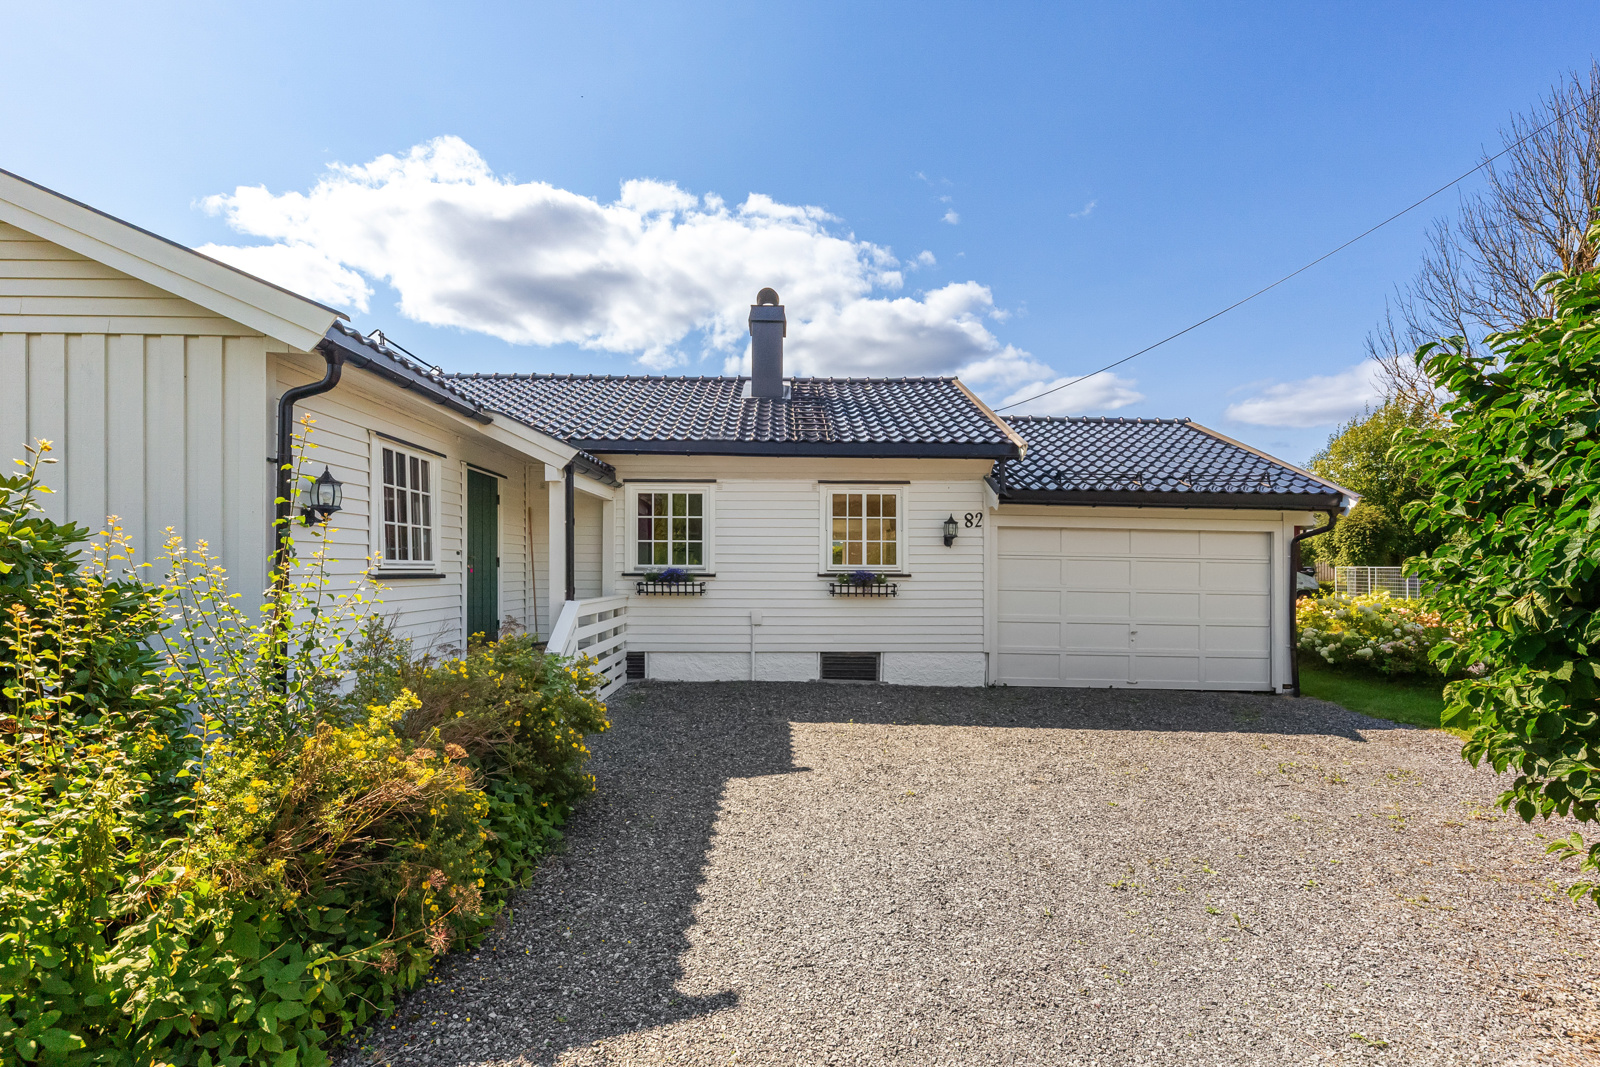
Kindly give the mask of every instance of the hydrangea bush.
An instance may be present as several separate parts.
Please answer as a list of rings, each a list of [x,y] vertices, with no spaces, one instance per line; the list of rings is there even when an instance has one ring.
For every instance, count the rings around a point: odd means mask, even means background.
[[[1296,604],[1299,650],[1316,655],[1331,666],[1364,668],[1388,675],[1439,674],[1438,665],[1430,657],[1433,649],[1447,642],[1459,642],[1460,635],[1447,626],[1436,609],[1424,600],[1399,599],[1382,592],[1356,596],[1336,594],[1315,598],[1303,598]]]

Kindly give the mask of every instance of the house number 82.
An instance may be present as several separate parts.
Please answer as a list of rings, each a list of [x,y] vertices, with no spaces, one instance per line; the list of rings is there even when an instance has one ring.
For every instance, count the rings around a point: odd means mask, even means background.
[[[966,513],[964,517],[966,528],[982,528],[983,513],[979,513]]]

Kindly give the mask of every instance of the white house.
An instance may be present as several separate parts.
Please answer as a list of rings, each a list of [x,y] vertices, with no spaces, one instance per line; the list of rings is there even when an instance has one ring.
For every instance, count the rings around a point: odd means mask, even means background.
[[[422,644],[454,645],[510,622],[598,655],[609,674],[685,680],[860,678],[914,684],[1070,685],[1277,690],[1290,688],[1291,540],[1319,511],[1340,512],[1351,500],[1342,488],[1185,420],[1000,418],[954,378],[820,379],[783,376],[784,309],[769,289],[751,307],[753,377],[444,375],[374,332],[364,337],[338,313],[0,170],[0,439],[15,456],[35,437],[56,442],[54,514],[96,527],[115,514],[151,557],[169,527],[190,541],[206,539],[245,591],[266,586],[284,430],[305,414],[315,419],[310,475],[326,467],[344,493],[326,534],[345,575],[371,574],[400,630]]]

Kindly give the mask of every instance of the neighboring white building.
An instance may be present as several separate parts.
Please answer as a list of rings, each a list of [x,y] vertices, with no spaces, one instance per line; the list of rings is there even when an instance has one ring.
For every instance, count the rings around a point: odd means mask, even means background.
[[[316,419],[308,475],[327,467],[345,494],[326,535],[344,576],[372,575],[400,630],[421,645],[449,646],[509,622],[602,655],[607,671],[682,680],[869,678],[913,684],[1075,685],[1282,690],[1290,685],[1291,537],[1319,511],[1341,511],[1349,497],[1338,487],[1183,420],[1000,419],[954,378],[816,379],[783,377],[784,310],[769,289],[752,305],[753,378],[441,374],[380,336],[356,332],[341,314],[0,171],[0,442],[15,456],[35,437],[55,441],[53,515],[97,527],[116,514],[151,559],[168,529],[221,555],[239,590],[261,590],[268,580],[283,408]],[[864,569],[882,578],[862,588],[843,576]],[[660,583],[663,567],[681,569],[684,581]]]

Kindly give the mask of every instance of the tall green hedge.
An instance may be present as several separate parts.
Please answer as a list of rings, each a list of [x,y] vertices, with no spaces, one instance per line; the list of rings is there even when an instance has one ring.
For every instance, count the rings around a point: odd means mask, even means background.
[[[1526,820],[1562,814],[1590,823],[1600,808],[1600,569],[1600,272],[1546,278],[1554,299],[1554,315],[1488,339],[1489,354],[1474,357],[1458,339],[1424,347],[1418,356],[1451,398],[1442,407],[1447,423],[1412,433],[1402,447],[1429,495],[1409,508],[1411,521],[1442,539],[1441,546],[1413,567],[1432,586],[1447,621],[1466,635],[1437,651],[1445,665],[1483,671],[1447,687],[1447,723],[1470,729],[1465,756],[1516,776],[1500,800]],[[1556,850],[1582,857],[1584,869],[1600,870],[1600,843],[1586,847],[1576,834]],[[1574,894],[1598,891],[1586,882]]]

